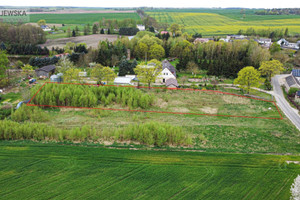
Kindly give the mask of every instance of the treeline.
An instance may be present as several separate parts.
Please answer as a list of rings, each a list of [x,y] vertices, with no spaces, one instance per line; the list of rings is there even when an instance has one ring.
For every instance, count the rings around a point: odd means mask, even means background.
[[[279,39],[285,36],[287,36],[289,35],[289,31],[288,28],[284,29],[255,29],[251,27],[245,30],[239,30],[237,34],[239,35],[256,36],[265,37],[270,38],[274,40]]]
[[[245,41],[233,41],[232,43],[218,42],[210,42],[201,44],[197,44],[195,50],[190,52],[192,53],[186,55],[194,60],[200,69],[208,70],[208,75],[222,76],[227,77],[236,77],[237,73],[245,66],[254,66],[255,68],[259,68],[261,61],[270,60],[270,54],[268,50],[263,48],[253,41],[243,40]]]
[[[275,8],[273,9],[268,9],[257,11],[254,13],[257,15],[300,15],[300,8]]]
[[[124,35],[129,36],[136,35],[139,30],[138,28],[128,27],[123,27],[119,29],[119,35]]]
[[[66,141],[95,142],[99,142],[99,140],[106,141],[135,141],[147,145],[163,146],[166,145],[192,145],[192,139],[189,135],[185,133],[181,127],[168,125],[170,124],[153,122],[147,123],[130,125],[128,127],[104,129],[98,129],[87,126],[83,126],[80,128],[65,129],[59,128],[45,124],[25,122],[26,123],[19,123],[8,120],[2,120],[0,123],[0,140],[35,140],[40,141],[45,140],[58,141],[62,142]]]
[[[253,66],[258,68],[261,61],[270,60],[270,52],[262,47],[252,40],[237,40],[228,43],[221,41],[212,41],[205,43],[193,43],[194,39],[192,36],[185,33],[179,37],[170,37],[167,39],[160,39],[153,33],[146,31],[142,32],[138,32],[134,38],[130,40],[127,38],[120,38],[112,43],[108,41],[103,41],[99,44],[99,48],[84,55],[85,58],[91,58],[88,62],[97,62],[104,66],[114,66],[119,65],[120,75],[133,74],[133,68],[130,63],[123,60],[123,56],[127,57],[127,49],[130,49],[130,57],[133,58],[142,60],[146,59],[159,59],[166,57],[175,57],[179,59],[179,63],[175,66],[178,71],[184,71],[189,70],[189,63],[193,62],[199,70],[208,70],[208,73],[212,75],[228,77],[236,77],[237,73],[245,66]],[[93,58],[92,54],[96,54],[97,57]]]
[[[0,48],[0,50],[6,50],[8,54],[19,55],[49,55],[49,49],[46,47],[43,48],[37,45],[27,44],[18,44],[6,45],[3,43],[1,43]]]
[[[74,85],[55,84],[46,84],[42,89],[35,97],[32,103],[39,105],[65,106],[82,107],[95,107],[99,105],[105,105],[105,106],[116,103],[122,105],[123,107],[127,106],[131,109],[139,108],[145,109],[149,108],[154,102],[154,96],[146,94],[140,90],[132,88],[101,86]],[[36,89],[32,89],[32,95],[35,95]]]
[[[29,65],[41,68],[41,67],[49,65],[53,65],[57,63],[58,62],[60,58],[55,56],[51,57],[42,57],[44,58],[36,57],[31,57],[29,60]]]
[[[4,42],[6,44],[21,44],[23,45],[28,44],[35,45],[44,43],[46,40],[45,34],[43,30],[39,27],[35,27],[30,25],[15,25],[3,23],[0,23],[0,42]]]
[[[112,29],[127,28],[136,28],[136,25],[142,23],[141,20],[129,19],[118,20],[114,19],[107,19],[103,18],[101,21],[100,19],[98,23],[95,23],[101,28]]]

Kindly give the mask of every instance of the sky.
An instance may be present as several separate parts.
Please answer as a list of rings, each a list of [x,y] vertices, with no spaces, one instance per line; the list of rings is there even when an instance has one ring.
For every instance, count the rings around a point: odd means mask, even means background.
[[[220,7],[224,8],[231,7],[256,8],[300,8],[300,0],[237,0],[190,0],[186,1],[180,0],[47,0],[49,1],[41,0],[0,0],[0,6],[7,6],[62,6],[85,7],[139,7],[143,6],[152,7],[179,7],[177,8],[186,7],[195,7],[200,8]]]

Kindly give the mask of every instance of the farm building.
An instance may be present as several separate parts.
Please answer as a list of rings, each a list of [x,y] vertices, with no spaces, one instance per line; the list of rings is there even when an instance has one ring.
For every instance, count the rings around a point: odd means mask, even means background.
[[[133,78],[131,77],[116,77],[114,81],[114,85],[134,85],[132,82]]]
[[[64,74],[60,73],[56,75],[52,75],[50,78],[50,81],[53,82],[62,82],[63,80],[63,75]]]
[[[214,41],[213,40],[212,38],[196,38],[194,41],[195,45],[197,43],[206,43],[210,41],[210,40]]]
[[[295,97],[296,99],[300,99],[300,89],[298,92],[297,90]]]
[[[291,87],[300,88],[300,70],[298,69],[293,69],[291,75],[287,76],[285,79],[284,86],[285,84],[286,90],[287,92]]]
[[[165,83],[169,79],[175,79],[176,81],[176,70],[174,66],[167,60],[163,60],[165,61],[162,61],[162,69],[163,69],[161,73],[158,77],[156,82]]]
[[[145,25],[139,24],[137,24],[137,29],[138,27],[139,31],[145,31],[146,29],[145,30]]]
[[[277,41],[277,45],[278,44],[283,48],[287,49],[291,49],[298,50],[299,48],[299,43],[291,43],[284,39],[279,39],[281,40]]]
[[[54,74],[56,67],[53,65],[49,65],[45,66],[41,68],[35,70],[37,78],[38,77],[45,76],[49,78],[52,74]]]
[[[178,87],[178,83],[176,79],[172,78],[168,79],[167,78],[165,85],[167,86],[165,87],[172,88],[177,88]]]
[[[272,44],[272,40],[269,38],[258,38],[260,39],[255,39],[255,41],[264,47],[265,47],[269,48]]]

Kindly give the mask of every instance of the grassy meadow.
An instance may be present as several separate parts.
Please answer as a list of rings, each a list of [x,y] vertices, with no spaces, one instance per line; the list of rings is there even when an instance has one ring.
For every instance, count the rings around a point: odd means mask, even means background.
[[[175,127],[179,127],[193,139],[193,144],[187,148],[204,150],[210,152],[219,152],[268,153],[283,154],[287,153],[298,154],[300,150],[299,141],[299,132],[285,116],[283,120],[250,118],[243,118],[212,116],[184,115],[175,114],[155,113],[130,112],[126,111],[113,111],[93,109],[47,108],[42,110],[47,115],[48,120],[40,122],[50,127],[55,127],[63,129],[70,129],[85,126],[92,127],[99,131],[106,129],[112,132],[117,129],[129,127],[131,125],[142,124],[154,122],[158,122],[168,124]],[[228,95],[213,95],[209,92],[172,91],[158,90],[151,90],[145,89],[144,93],[150,93],[155,96],[153,105],[144,110],[176,112],[190,112],[212,114],[224,114],[279,118],[279,114],[273,104],[266,102],[245,98]],[[114,102],[107,105],[100,104],[96,107],[107,108],[128,109],[130,107]],[[131,141],[121,141],[111,140],[106,143],[110,145],[117,141],[119,146],[123,146],[132,145]],[[172,146],[175,148],[180,148],[180,146]],[[97,143],[103,144],[103,140]],[[135,108],[140,110],[143,108]]]
[[[204,11],[198,12],[185,12],[173,10],[172,12],[167,11],[155,12],[147,12],[150,16],[155,18],[159,22],[164,22],[169,24],[176,23],[182,25],[185,31],[191,33],[201,33],[206,36],[218,35],[235,34],[240,30],[246,30],[247,28],[262,29],[283,29],[288,28],[290,33],[294,34],[300,32],[300,17],[296,15],[278,16],[260,16],[250,13],[243,18],[243,15],[236,13],[212,11],[205,13]]]
[[[46,20],[47,23],[62,24],[88,24],[92,25],[93,23],[98,22],[104,18],[107,19],[112,19],[121,20],[130,18],[133,19],[139,20],[140,18],[138,14],[136,13],[77,13],[75,14],[31,14],[30,17],[30,22],[35,23],[42,19]]]
[[[300,172],[300,166],[295,164],[287,164],[287,161],[299,160],[300,158],[295,156],[262,155],[254,154],[229,154],[189,152],[140,151],[98,148],[94,146],[78,146],[50,144],[43,144],[23,141],[0,141],[0,194],[2,199],[114,199],[265,199],[289,199],[290,193],[290,187],[296,177]]]

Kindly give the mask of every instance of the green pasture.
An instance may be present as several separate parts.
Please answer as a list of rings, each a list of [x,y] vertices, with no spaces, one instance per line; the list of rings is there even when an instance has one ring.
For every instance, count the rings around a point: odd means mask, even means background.
[[[64,24],[88,24],[92,25],[94,22],[98,22],[104,18],[107,19],[112,19],[121,20],[130,18],[133,19],[139,20],[140,18],[138,14],[136,13],[77,13],[75,14],[31,14],[30,17],[30,22],[35,23],[42,19],[46,20],[47,23]]]
[[[296,177],[300,172],[300,166],[295,164],[287,164],[287,161],[299,161],[300,157],[292,156],[245,154],[228,154],[192,152],[137,151],[133,150],[107,149],[95,146],[74,146],[36,143],[23,141],[16,142],[10,141],[0,141],[0,191],[1,199],[227,199],[283,199],[289,199],[291,185]]]

